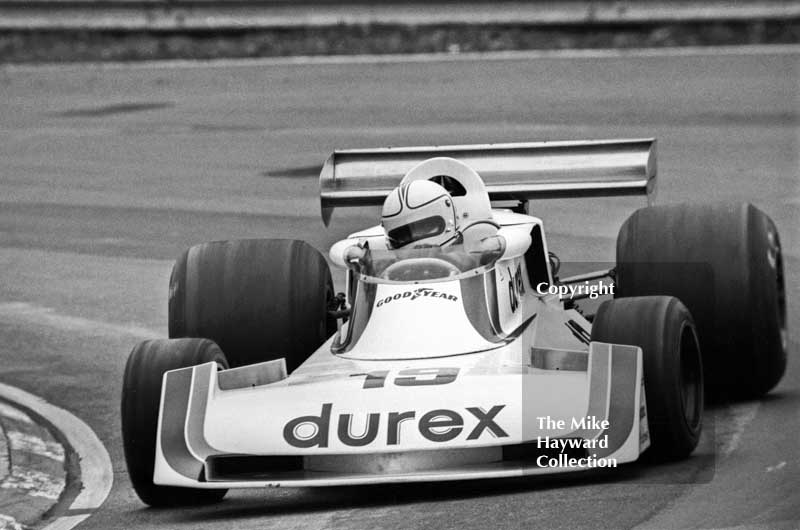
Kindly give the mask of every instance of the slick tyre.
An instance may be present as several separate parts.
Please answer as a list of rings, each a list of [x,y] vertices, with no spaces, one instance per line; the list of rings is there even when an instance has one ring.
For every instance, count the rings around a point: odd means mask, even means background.
[[[222,369],[227,367],[225,356],[216,344],[206,339],[182,339],[172,340],[162,339],[142,342],[135,346],[129,356],[125,369],[121,403],[122,435],[125,458],[131,482],[136,493],[143,502],[154,507],[207,504],[220,501],[226,493],[225,489],[212,490],[162,486],[153,483],[158,418],[163,374],[168,371],[215,361]]]
[[[724,204],[692,205],[691,204],[643,208],[635,212],[621,227],[617,241],[617,297],[656,295],[676,296],[687,306],[696,321],[709,393],[714,399],[756,397],[771,390],[782,377],[786,366],[786,300],[781,245],[775,224],[766,214],[747,203]]]
[[[289,373],[303,363],[336,329],[336,321],[328,316],[328,305],[334,294],[329,267],[320,253],[305,242],[293,240],[251,239],[209,242],[191,247],[182,254],[173,267],[170,283],[169,308],[169,337],[202,337],[215,341],[224,352],[232,367],[285,358]]]
[[[672,460],[687,457],[697,445],[702,429],[704,390],[700,350],[693,320],[687,308],[675,297],[650,296],[605,301],[599,308],[592,326],[591,341],[639,346],[642,350],[646,406],[651,445],[647,453],[654,460]]]

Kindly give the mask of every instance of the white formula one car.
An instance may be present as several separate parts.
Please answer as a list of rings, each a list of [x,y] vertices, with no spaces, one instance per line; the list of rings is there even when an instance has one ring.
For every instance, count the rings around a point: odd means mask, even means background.
[[[440,247],[392,248],[381,225],[353,234],[330,249],[331,260],[347,270],[346,295],[335,295],[327,260],[307,243],[291,240],[236,240],[205,243],[186,250],[173,267],[169,293],[169,339],[142,342],[134,348],[126,365],[122,398],[122,430],[129,475],[139,498],[153,506],[221,500],[228,488],[335,485],[508,477],[580,470],[635,461],[645,452],[660,460],[690,456],[701,434],[704,393],[762,395],[782,377],[786,361],[786,317],[781,251],[776,227],[766,215],[749,204],[650,206],[636,211],[619,230],[616,267],[570,278],[558,278],[558,261],[548,248],[542,221],[526,213],[529,200],[640,194],[652,199],[655,183],[655,142],[650,139],[336,151],[327,161],[321,173],[321,203],[326,225],[334,207],[380,205],[400,183],[428,180],[445,187],[455,212],[457,243]],[[614,299],[603,302],[595,314],[583,316],[574,300],[592,295],[588,287],[577,297],[562,294],[608,277],[615,281]],[[502,200],[509,208],[491,208]]]

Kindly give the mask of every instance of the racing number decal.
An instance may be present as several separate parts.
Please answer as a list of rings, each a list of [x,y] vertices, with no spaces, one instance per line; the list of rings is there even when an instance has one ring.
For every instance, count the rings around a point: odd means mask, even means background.
[[[518,265],[515,273],[512,273],[510,268],[507,269],[509,274],[508,289],[509,293],[510,307],[513,314],[519,306],[520,299],[525,293],[525,289],[521,271],[521,266]]]
[[[430,368],[406,369],[399,371],[393,382],[397,386],[410,386],[441,385],[453,382],[456,378],[460,368],[443,367],[445,368]],[[382,388],[390,372],[385,370],[355,374],[351,374],[351,377],[365,377],[362,389],[377,388]]]
[[[458,368],[421,368],[419,369],[406,369],[400,371],[394,382],[398,386],[408,386],[439,385],[446,384],[455,381],[459,370]]]
[[[384,386],[385,380],[389,373],[389,371],[376,371],[360,374],[352,374],[351,377],[365,376],[364,383],[362,389],[374,388],[380,388]]]

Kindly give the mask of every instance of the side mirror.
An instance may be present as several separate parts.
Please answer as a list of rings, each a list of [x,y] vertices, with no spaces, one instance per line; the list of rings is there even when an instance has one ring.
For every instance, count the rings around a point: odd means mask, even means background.
[[[514,226],[503,226],[494,237],[501,238],[504,246],[501,260],[513,258],[523,255],[529,248],[532,242],[528,225],[516,225]]]

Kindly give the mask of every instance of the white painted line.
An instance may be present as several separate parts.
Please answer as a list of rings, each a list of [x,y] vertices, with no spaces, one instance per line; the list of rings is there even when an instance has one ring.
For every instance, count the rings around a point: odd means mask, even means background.
[[[50,63],[32,64],[6,64],[0,66],[0,71],[74,70],[90,68],[103,70],[134,69],[174,69],[291,66],[400,64],[425,63],[521,61],[543,59],[591,59],[730,56],[795,55],[800,53],[800,44],[776,45],[700,46],[649,48],[625,48],[534,50],[515,50],[492,52],[354,55],[274,57],[198,60],[172,59],[151,61]]]
[[[75,510],[92,510],[100,507],[109,494],[113,481],[113,471],[110,457],[103,444],[89,426],[71,413],[21,389],[0,382],[0,398],[34,411],[61,433],[78,456],[82,489],[69,508]],[[58,518],[47,526],[44,530],[66,530],[75,526],[89,515],[82,515],[74,517],[70,516]]]
[[[113,334],[132,335],[144,339],[161,337],[161,335],[154,330],[134,325],[123,325],[61,314],[50,308],[22,302],[10,302],[8,303],[0,303],[0,320],[13,321],[21,320],[73,332],[77,331],[96,334]]]

